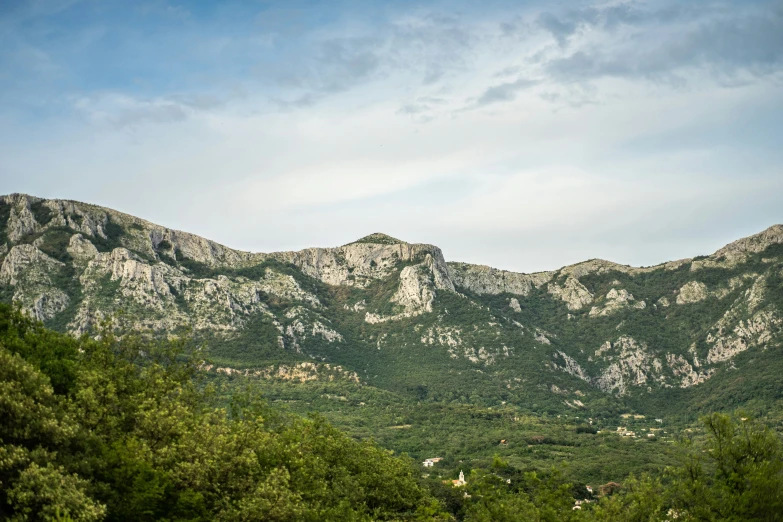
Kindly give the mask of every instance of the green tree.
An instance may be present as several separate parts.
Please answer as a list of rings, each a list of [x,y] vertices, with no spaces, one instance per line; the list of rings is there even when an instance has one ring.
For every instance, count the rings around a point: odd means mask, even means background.
[[[630,477],[625,481],[621,490],[618,494],[605,497],[592,509],[589,505],[584,508],[586,512],[585,518],[589,520],[597,520],[609,522],[655,522],[667,519],[665,495],[660,479],[651,477],[643,474],[640,478]]]
[[[236,393],[233,401],[226,401],[223,393],[202,382],[198,368],[202,360],[200,350],[186,340],[157,341],[134,335],[115,337],[107,324],[96,341],[85,337],[72,341],[20,316],[17,311],[0,307],[0,324],[17,325],[4,330],[14,349],[5,348],[0,335],[0,516],[13,520],[67,520],[151,521],[260,520],[286,521],[357,520],[443,520],[445,515],[439,503],[418,482],[412,462],[369,443],[354,441],[327,424],[323,418],[304,419],[275,413],[251,391]],[[44,368],[57,368],[57,357],[71,361],[68,384],[56,390]],[[49,342],[53,347],[64,346],[75,349],[45,354]]]
[[[105,507],[87,495],[88,481],[54,463],[57,454],[68,450],[75,440],[79,428],[74,421],[64,410],[62,397],[55,395],[48,378],[18,355],[0,345],[0,516],[13,520],[45,520],[59,514],[68,516],[77,521],[101,520]]]
[[[690,520],[707,521],[768,521],[779,520],[783,507],[783,454],[779,437],[770,429],[742,413],[736,413],[733,417],[725,414],[715,413],[702,419],[707,432],[707,440],[703,447],[696,445],[684,466],[675,472],[676,479],[672,485],[675,510],[685,512]]]
[[[573,520],[578,514],[573,511],[574,500],[570,493],[571,486],[565,482],[555,469],[543,480],[534,471],[521,474],[513,474],[513,478],[508,478],[509,470],[508,464],[496,456],[490,470],[472,470],[466,491],[468,506],[464,521],[475,522],[499,521],[504,522],[531,521],[552,522]]]

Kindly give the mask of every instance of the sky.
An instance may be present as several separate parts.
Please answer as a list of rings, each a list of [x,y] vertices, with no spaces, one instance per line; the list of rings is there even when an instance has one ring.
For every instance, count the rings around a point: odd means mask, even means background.
[[[110,207],[168,227],[193,232],[237,249],[265,252],[344,244],[374,232],[441,247],[447,260],[478,263],[521,272],[545,270],[596,257],[641,267],[712,252],[725,244],[783,221],[783,1],[444,1],[374,0],[197,2],[89,0],[0,0],[0,194],[20,192],[48,198],[73,199]]]

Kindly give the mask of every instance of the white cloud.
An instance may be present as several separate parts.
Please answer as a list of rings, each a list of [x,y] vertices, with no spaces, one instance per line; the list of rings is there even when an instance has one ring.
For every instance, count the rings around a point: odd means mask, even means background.
[[[0,117],[0,192],[25,191],[51,197],[68,197],[111,206],[169,226],[201,234],[234,247],[260,251],[341,244],[373,231],[442,245],[447,257],[525,271],[552,268],[594,256],[643,265],[708,252],[735,238],[732,234],[755,231],[783,219],[778,206],[783,170],[781,154],[752,142],[747,129],[761,132],[764,115],[783,110],[783,99],[775,74],[753,75],[727,89],[711,70],[675,63],[680,83],[651,81],[649,74],[589,74],[585,81],[562,76],[553,65],[606,44],[613,57],[634,56],[635,37],[652,46],[658,21],[641,20],[631,11],[586,16],[560,24],[531,10],[504,27],[494,18],[442,17],[420,12],[397,17],[368,36],[368,27],[307,35],[316,54],[295,57],[289,65],[266,75],[294,71],[287,89],[250,76],[222,79],[232,90],[197,89],[142,96],[123,90],[68,93],[64,98],[80,117],[59,116],[40,123]],[[270,47],[277,38],[252,37]],[[221,53],[241,45],[235,41],[223,45]],[[741,120],[746,128],[732,129]]]

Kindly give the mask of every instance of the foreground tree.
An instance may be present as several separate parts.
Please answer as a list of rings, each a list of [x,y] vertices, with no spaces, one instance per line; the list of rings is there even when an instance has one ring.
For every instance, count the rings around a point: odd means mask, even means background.
[[[199,351],[182,341],[151,342],[130,335],[118,340],[107,327],[96,340],[85,338],[75,340],[48,330],[9,307],[0,304],[0,517],[13,520],[136,521],[200,521],[443,520],[445,515],[437,501],[419,485],[411,461],[394,456],[373,444],[353,441],[317,418],[308,420],[276,414],[251,393],[240,394],[232,402],[201,379]]]
[[[779,521],[783,508],[783,454],[779,437],[772,430],[741,413],[732,416],[715,413],[703,419],[707,434],[707,442],[702,446],[696,446],[683,466],[674,472],[675,479],[671,487],[674,511],[686,514],[689,520],[706,521]]]
[[[585,517],[594,520],[649,522],[673,520],[691,522],[744,521],[770,522],[779,520],[783,511],[783,453],[779,436],[769,428],[741,413],[730,415],[715,413],[701,419],[706,431],[703,439],[688,442],[689,450],[682,466],[667,470],[662,479],[645,476],[627,481],[619,494],[604,499]]]

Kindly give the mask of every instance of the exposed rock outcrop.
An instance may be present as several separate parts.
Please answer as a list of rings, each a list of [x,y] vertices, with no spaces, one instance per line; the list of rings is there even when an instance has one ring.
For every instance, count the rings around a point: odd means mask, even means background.
[[[74,234],[70,239],[67,251],[76,262],[88,262],[98,256],[98,250],[93,244],[93,243],[83,237],[82,234]]]
[[[291,341],[295,351],[301,353],[302,349],[301,346],[308,338],[317,336],[330,343],[339,342],[343,342],[344,338],[340,333],[324,324],[329,321],[299,305],[287,311],[284,317],[293,321],[285,328],[285,333]]]
[[[453,283],[457,287],[479,295],[487,294],[494,295],[502,293],[508,293],[523,296],[527,296],[533,288],[539,288],[551,280],[555,272],[543,272],[528,274],[511,272],[492,268],[488,266],[454,262],[449,262],[448,267],[448,272]]]
[[[23,244],[12,247],[0,266],[0,284],[15,286],[23,283],[27,279],[36,279],[30,283],[53,284],[49,276],[50,272],[64,266],[62,262],[56,260],[45,254],[33,245]]]
[[[453,348],[463,345],[463,342],[461,336],[462,332],[460,328],[448,326],[431,326],[426,330],[421,338],[421,343],[430,345],[437,344]]]
[[[31,304],[26,307],[34,318],[40,321],[45,321],[54,317],[59,313],[65,310],[71,300],[66,293],[58,289],[52,288],[44,292],[39,294],[33,299]],[[24,302],[24,296],[20,296],[19,301]]]
[[[400,262],[425,262],[430,270],[435,288],[454,291],[454,286],[449,275],[448,269],[440,249],[432,245],[403,243],[395,244],[361,242],[353,243],[337,248],[311,248],[296,252],[285,252],[269,254],[269,256],[282,262],[294,264],[306,274],[329,284],[365,287],[374,280],[384,279],[392,273]]]
[[[680,387],[687,388],[701,383],[707,380],[717,371],[713,368],[701,371],[699,371],[694,367],[698,363],[690,364],[683,355],[675,355],[670,353],[665,355],[667,363],[673,375],[677,377],[681,378]]]
[[[752,237],[732,243],[710,256],[638,268],[595,259],[547,272],[523,274],[463,263],[446,263],[442,251],[433,245],[409,243],[378,233],[336,248],[310,248],[295,252],[255,253],[238,251],[194,235],[164,227],[113,210],[66,200],[46,200],[18,194],[0,197],[3,239],[0,245],[0,292],[4,301],[15,300],[30,315],[76,333],[86,332],[102,319],[124,311],[121,327],[172,333],[183,327],[212,334],[227,342],[248,343],[247,337],[258,334],[259,342],[278,346],[287,357],[326,360],[333,356],[354,358],[357,347],[387,356],[393,351],[415,360],[417,348],[454,366],[449,371],[471,371],[521,387],[525,379],[508,377],[531,360],[576,377],[611,395],[628,395],[658,387],[693,387],[745,359],[738,354],[780,346],[783,338],[779,292],[783,263],[779,249],[769,247],[783,243],[783,227],[778,225]],[[258,373],[302,380],[311,368],[291,366]],[[692,320],[692,313],[709,313],[714,325],[704,332],[702,322]],[[218,370],[225,375],[250,372],[226,367]],[[676,331],[676,344],[660,337]]]
[[[590,274],[604,274],[612,272],[617,272],[631,275],[635,275],[653,272],[659,270],[675,270],[686,264],[690,263],[691,259],[683,259],[669,262],[649,267],[633,267],[628,265],[624,265],[601,259],[593,259],[564,267],[556,272],[574,277],[578,279]]]
[[[644,309],[646,305],[645,301],[636,301],[633,295],[624,289],[617,290],[613,288],[606,295],[604,303],[600,306],[593,306],[588,315],[592,317],[599,316],[607,316],[630,307],[637,309]]]
[[[568,310],[579,310],[584,306],[592,302],[593,298],[593,294],[589,292],[587,288],[582,285],[575,277],[569,276],[561,287],[558,283],[550,283],[547,288],[549,293],[565,302]]]
[[[392,301],[402,305],[408,313],[427,312],[432,312],[432,303],[434,299],[434,294],[431,281],[424,272],[423,267],[415,265],[405,267],[400,274],[400,284],[398,290],[392,298]]]
[[[396,303],[402,307],[403,311],[393,315],[385,315],[369,312],[365,313],[365,322],[372,324],[412,317],[425,313],[432,312],[432,304],[435,298],[437,288],[444,288],[454,291],[449,279],[441,279],[440,265],[431,254],[427,253],[422,263],[415,265],[410,265],[403,268],[400,274],[398,289],[392,297],[391,302]]]
[[[562,368],[565,372],[570,374],[590,383],[591,379],[585,370],[578,364],[576,360],[559,350],[557,352],[564,361],[564,365]]]
[[[706,299],[708,295],[707,287],[704,283],[696,281],[692,281],[685,284],[679,291],[676,299],[676,303],[681,305],[695,303]]]
[[[754,346],[764,347],[770,342],[775,331],[779,329],[781,322],[780,318],[768,311],[760,311],[747,320],[740,320],[730,333],[725,333],[721,327],[716,335],[710,334],[706,342],[713,344],[707,356],[707,362],[713,364],[730,360],[740,353],[745,351]]]
[[[57,286],[57,279],[61,276],[64,263],[50,257],[31,244],[21,244],[11,248],[0,266],[0,285],[8,285],[14,289],[13,300],[21,305],[22,309],[38,320],[48,320],[66,308],[70,301],[68,295]]]
[[[272,365],[260,368],[251,368],[237,369],[229,367],[221,367],[213,365],[205,365],[200,368],[205,372],[212,372],[229,376],[239,376],[274,380],[303,382],[316,381],[327,381],[344,380],[356,383],[361,382],[357,373],[345,369],[341,366],[325,363],[299,362],[301,363]]]
[[[627,394],[630,386],[639,386],[644,385],[651,381],[662,381],[661,375],[662,363],[651,354],[646,344],[639,342],[628,336],[623,336],[610,344],[608,349],[595,354],[611,362],[592,382],[602,391],[622,396]]]
[[[741,256],[750,253],[758,253],[762,252],[772,245],[779,244],[783,244],[783,225],[776,224],[759,233],[733,242],[716,251],[711,257],[719,257],[723,256],[731,258]]]
[[[12,194],[0,197],[0,204],[5,204],[10,206],[9,218],[6,225],[6,234],[9,240],[14,242],[18,241],[27,235],[36,232],[40,227],[34,217],[30,207],[31,203],[35,203],[42,200],[21,194]]]
[[[604,392],[619,396],[629,395],[632,387],[646,387],[651,390],[651,385],[661,386],[666,384],[666,378],[663,372],[663,363],[655,356],[644,342],[640,342],[629,336],[621,336],[615,342],[607,341],[595,351],[595,360],[600,362],[602,367],[599,374],[592,377],[580,366],[576,360],[559,350],[558,353],[564,362],[563,366],[555,365],[556,368],[584,380]]]

